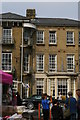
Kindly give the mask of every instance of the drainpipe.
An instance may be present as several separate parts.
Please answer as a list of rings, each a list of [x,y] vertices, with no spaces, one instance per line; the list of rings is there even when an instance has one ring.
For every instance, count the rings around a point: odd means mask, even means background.
[[[21,53],[21,99],[22,97],[22,88],[23,76],[22,78],[23,70],[23,27],[22,29],[22,40]]]

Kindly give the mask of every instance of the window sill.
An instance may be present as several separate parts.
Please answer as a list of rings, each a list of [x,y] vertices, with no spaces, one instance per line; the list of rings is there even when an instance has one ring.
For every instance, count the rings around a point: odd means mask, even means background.
[[[57,71],[48,71],[48,73],[57,73]]]
[[[39,74],[44,73],[44,71],[37,71],[35,72]]]
[[[66,44],[66,46],[75,46],[75,44]]]
[[[67,73],[76,73],[73,71],[67,71]]]
[[[49,46],[57,46],[56,42],[55,44],[49,44]]]
[[[45,44],[43,43],[36,43],[37,46],[45,46]]]

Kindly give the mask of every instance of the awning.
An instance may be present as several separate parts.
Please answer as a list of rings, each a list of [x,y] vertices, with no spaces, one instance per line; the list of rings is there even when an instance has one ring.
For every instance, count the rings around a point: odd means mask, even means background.
[[[26,27],[36,29],[36,26],[34,24],[30,23],[23,23],[23,27]]]
[[[7,84],[11,85],[13,81],[13,79],[12,75],[8,74],[9,73],[3,72],[1,69],[0,72],[0,83]]]

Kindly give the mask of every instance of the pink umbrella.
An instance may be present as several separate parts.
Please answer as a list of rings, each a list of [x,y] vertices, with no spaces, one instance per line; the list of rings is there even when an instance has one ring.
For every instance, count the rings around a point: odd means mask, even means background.
[[[12,78],[13,79],[12,75],[8,74],[9,73],[3,72],[1,69],[0,72],[0,83],[6,84],[10,84],[11,86],[12,82]]]

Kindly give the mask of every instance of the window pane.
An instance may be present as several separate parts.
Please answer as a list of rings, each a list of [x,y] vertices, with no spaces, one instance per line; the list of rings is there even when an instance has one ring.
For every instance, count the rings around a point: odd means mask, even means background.
[[[3,29],[3,43],[11,43],[12,41],[12,30],[10,29]]]
[[[37,31],[37,43],[44,43],[44,32],[42,31]]]
[[[74,36],[72,35],[74,35],[72,31],[67,31],[67,44],[74,44]]]
[[[2,70],[9,71],[11,71],[12,67],[12,65],[11,61],[12,57],[11,54],[13,53],[2,53]]]
[[[43,71],[44,69],[44,55],[37,55],[37,61],[36,59],[37,63],[37,71]]]
[[[74,67],[75,69],[74,62],[74,55],[67,55],[67,71],[72,72],[74,72]]]
[[[51,78],[50,80],[50,84],[51,94],[54,98],[55,96],[55,79]]]
[[[25,72],[29,72],[29,55],[27,54],[25,54],[24,59],[24,70]]]
[[[57,63],[56,59],[56,55],[49,55],[49,72],[57,71],[56,70]]]
[[[54,31],[49,31],[49,43],[53,43],[52,44],[56,43],[56,32]]]
[[[36,87],[37,95],[42,95],[43,91],[44,83],[43,79],[44,80],[43,78],[37,78],[36,81]]]
[[[61,95],[65,95],[67,98],[67,79],[58,79],[58,96],[60,91],[61,93]]]

